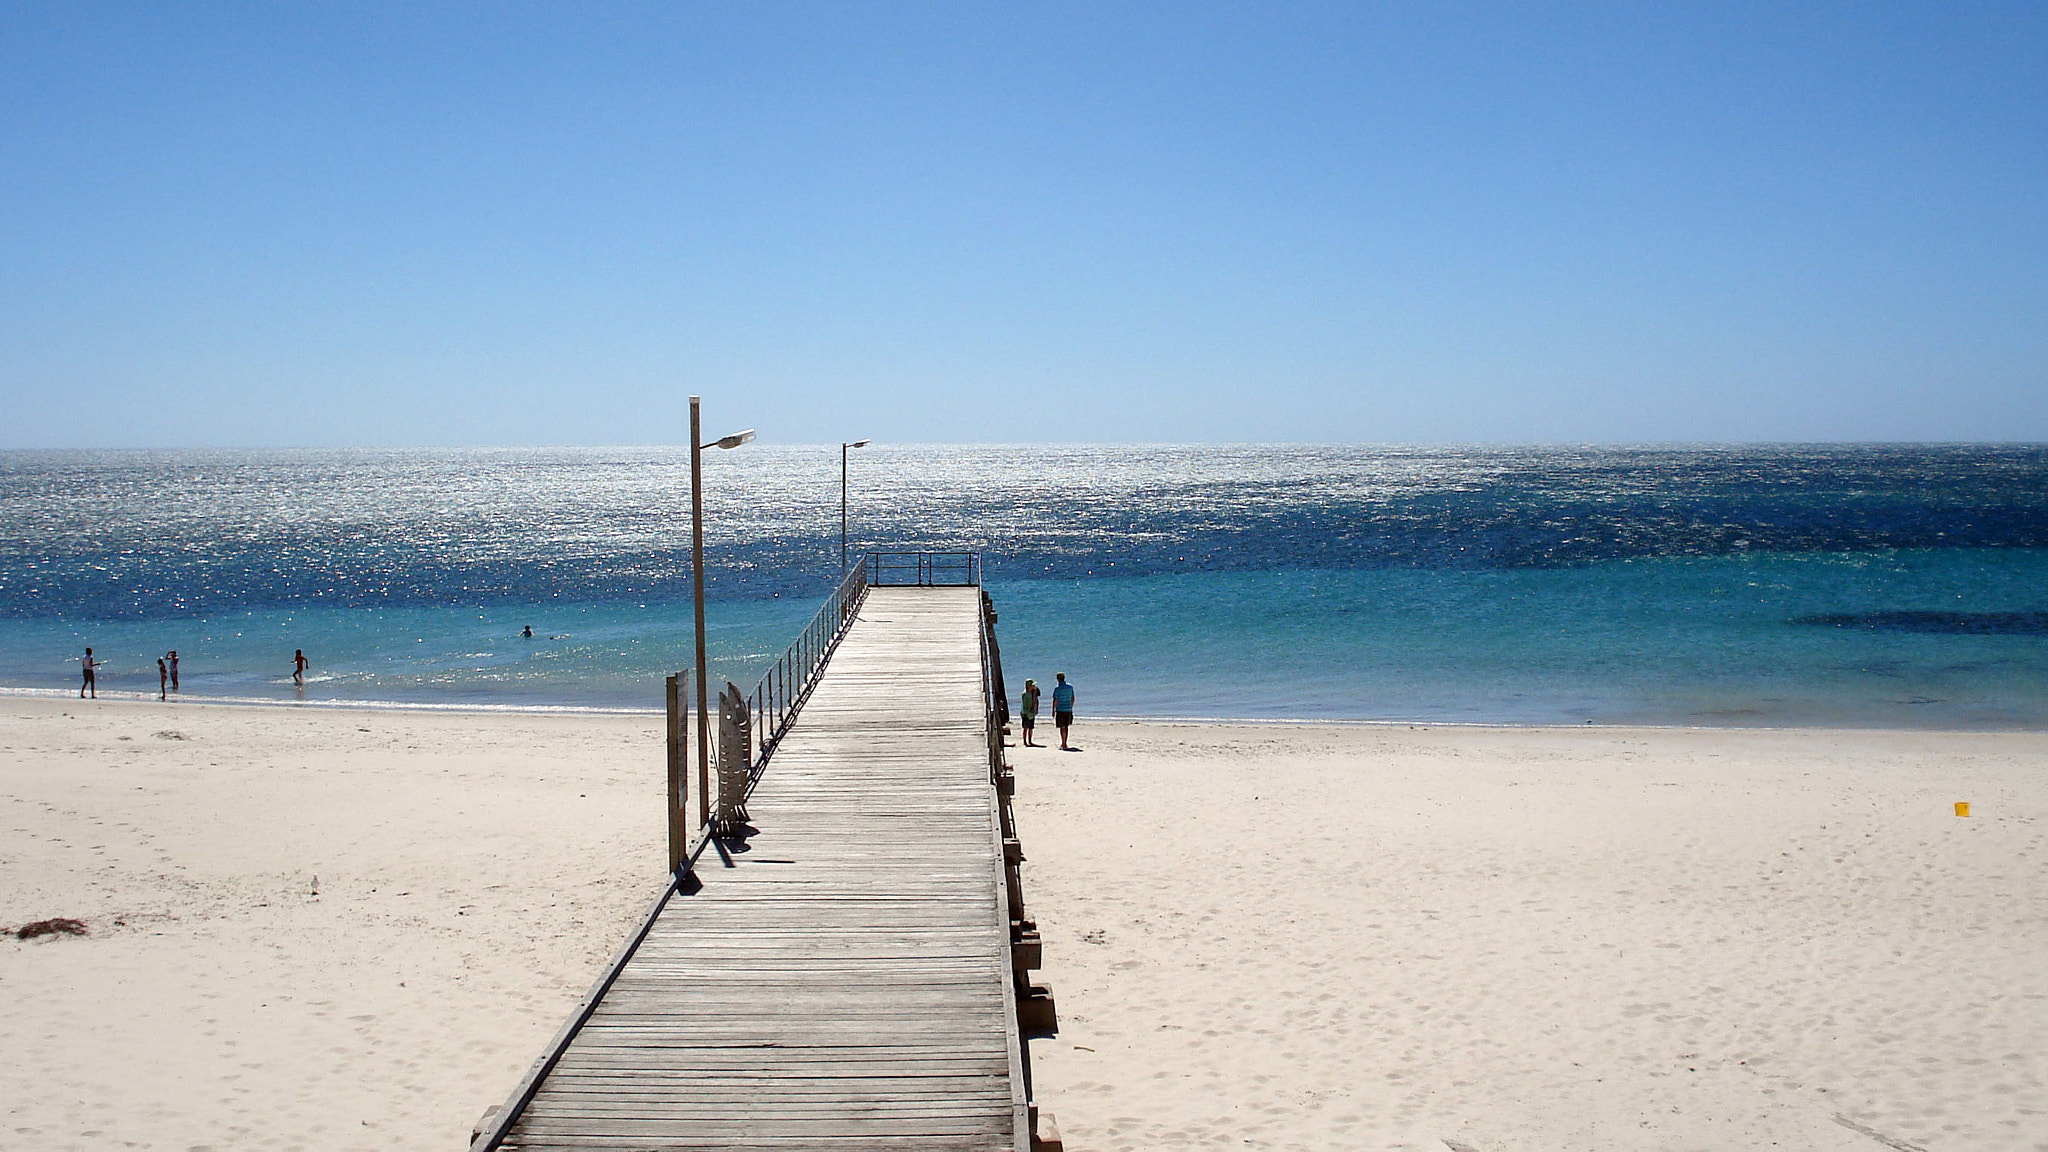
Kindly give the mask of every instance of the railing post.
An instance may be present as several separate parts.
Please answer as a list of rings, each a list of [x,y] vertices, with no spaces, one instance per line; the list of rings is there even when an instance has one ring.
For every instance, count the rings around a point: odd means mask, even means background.
[[[681,704],[683,674],[669,674],[665,683],[666,713],[668,870],[673,875],[688,857],[688,836],[684,787],[685,773],[685,723]]]
[[[709,736],[709,726],[700,712],[700,726],[705,730],[699,734],[699,746],[702,751],[697,767],[698,797],[698,826],[701,830],[711,825],[711,806],[710,778],[711,758],[718,753]]]

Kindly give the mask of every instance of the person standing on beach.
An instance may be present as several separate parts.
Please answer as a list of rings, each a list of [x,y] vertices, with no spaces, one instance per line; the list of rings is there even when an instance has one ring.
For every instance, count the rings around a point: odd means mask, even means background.
[[[167,655],[169,678],[169,686],[171,690],[179,690],[179,658],[176,650],[170,650]]]
[[[92,698],[96,699],[96,664],[91,647],[86,647],[82,662],[83,681],[81,686],[80,697],[85,698],[90,690]]]
[[[302,649],[295,650],[294,669],[292,676],[295,687],[302,687],[304,682],[303,678],[309,662],[303,653]]]
[[[1035,746],[1032,739],[1035,719],[1039,709],[1041,694],[1035,680],[1026,679],[1021,696],[1022,745],[1027,747]]]
[[[1059,729],[1062,750],[1072,750],[1069,745],[1069,729],[1072,723],[1075,698],[1075,689],[1067,683],[1063,673],[1057,673],[1056,677],[1057,683],[1053,693],[1056,725]]]
[[[168,669],[164,658],[158,658],[156,662],[159,670],[160,688],[160,700],[167,700],[169,677]]]

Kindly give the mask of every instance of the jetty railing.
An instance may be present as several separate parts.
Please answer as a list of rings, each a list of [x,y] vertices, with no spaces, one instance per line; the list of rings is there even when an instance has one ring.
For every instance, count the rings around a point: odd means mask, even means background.
[[[980,553],[972,551],[926,551],[868,552],[848,572],[802,632],[745,698],[748,747],[746,788],[751,790],[836,646],[855,617],[870,586],[979,586],[981,574]],[[1006,700],[1001,710],[1007,722]]]
[[[742,694],[735,686],[718,691],[720,706],[707,765],[699,765],[700,850],[711,836],[729,834],[745,825],[744,797],[751,792],[833,652],[855,618],[870,586],[980,586],[981,555],[974,551],[869,551],[849,570],[797,638],[768,669],[751,692]],[[669,735],[671,773],[671,871],[695,856],[682,825],[680,785],[687,772],[687,709],[680,705],[688,679],[681,674],[669,677]],[[992,686],[996,749],[1010,717],[997,655]],[[992,647],[993,610],[984,592],[985,643]],[[716,771],[716,787],[707,777]]]
[[[747,699],[753,747],[749,749],[749,777],[756,780],[767,758],[787,730],[822,669],[855,616],[871,582],[867,563],[850,567],[842,581],[787,650],[772,664]]]
[[[767,670],[750,694],[741,695],[735,687],[717,689],[718,711],[708,724],[706,761],[697,766],[698,820],[692,834],[682,792],[688,776],[688,672],[667,676],[667,734],[669,773],[669,871],[679,873],[713,838],[745,821],[743,798],[757,780],[768,755],[785,734],[829,656],[854,619],[868,587],[868,569],[865,562],[850,569],[798,636]],[[735,748],[728,737],[742,733],[743,746]]]
[[[868,583],[879,586],[978,586],[982,583],[980,553],[973,551],[894,551],[866,553],[862,565],[868,569]]]
[[[747,699],[753,747],[749,751],[750,786],[794,718],[820,670],[855,617],[869,587],[899,585],[938,586],[979,586],[981,573],[980,553],[972,551],[867,552],[847,573],[798,638],[770,668]],[[1004,725],[1008,723],[1007,699],[999,705]],[[996,689],[1002,689],[998,670]]]

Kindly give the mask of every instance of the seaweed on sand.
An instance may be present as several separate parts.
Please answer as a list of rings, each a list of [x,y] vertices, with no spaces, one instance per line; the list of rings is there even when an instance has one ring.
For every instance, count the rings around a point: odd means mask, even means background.
[[[84,923],[78,920],[69,918],[51,918],[23,925],[14,932],[17,938],[24,941],[47,935],[87,935],[88,931]]]

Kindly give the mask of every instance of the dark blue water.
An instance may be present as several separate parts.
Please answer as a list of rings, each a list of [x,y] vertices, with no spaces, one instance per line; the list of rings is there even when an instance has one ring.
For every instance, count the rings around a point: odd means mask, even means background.
[[[2024,727],[2048,726],[2048,448],[1915,446],[1664,449],[1450,449],[1266,446],[874,447],[852,455],[853,543],[982,549],[1012,682],[1065,670],[1083,687],[1084,711],[1135,715]],[[288,697],[291,650],[305,647],[316,668],[306,698],[483,704],[654,706],[662,673],[689,662],[687,453],[675,449],[343,452],[0,453],[0,685],[69,689],[84,644],[111,661],[109,687],[155,690],[154,656],[178,647],[188,694]],[[748,684],[838,577],[838,448],[750,446],[706,461],[712,643],[720,673]]]

